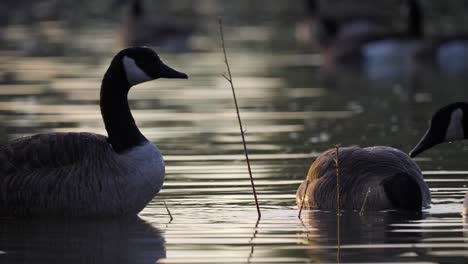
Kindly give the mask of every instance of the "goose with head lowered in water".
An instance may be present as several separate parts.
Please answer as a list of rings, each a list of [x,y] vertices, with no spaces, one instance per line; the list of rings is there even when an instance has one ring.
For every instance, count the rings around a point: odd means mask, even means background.
[[[158,148],[146,139],[138,129],[130,111],[127,96],[131,87],[140,83],[160,78],[187,78],[186,74],[177,71],[164,64],[153,50],[143,47],[122,49],[113,59],[102,81],[100,100],[101,111],[108,137],[102,135],[89,133],[63,133],[41,134],[15,139],[0,146],[0,216],[84,217],[113,217],[137,214],[148,204],[159,191],[163,184],[165,171],[163,158]]]
[[[339,163],[340,209],[351,210],[358,210],[363,206],[368,210],[376,211],[381,210],[419,210],[430,206],[431,198],[430,191],[423,178],[421,171],[417,165],[408,155],[397,149],[383,146],[364,148],[352,147],[340,148],[338,158]],[[337,210],[337,182],[336,149],[329,149],[323,153],[313,162],[305,179],[298,188],[296,195],[296,202],[300,208],[304,202],[303,208],[327,210]]]
[[[436,111],[431,120],[429,128],[419,142],[410,153],[410,157],[415,157],[424,151],[438,144],[446,142],[463,140],[468,138],[468,104],[464,102],[457,102],[445,106]],[[464,213],[468,215],[468,192],[464,201]]]

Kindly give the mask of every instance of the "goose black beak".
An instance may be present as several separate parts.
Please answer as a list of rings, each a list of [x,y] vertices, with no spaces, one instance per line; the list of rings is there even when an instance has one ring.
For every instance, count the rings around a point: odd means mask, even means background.
[[[187,74],[177,71],[171,68],[163,63],[161,63],[160,68],[159,76],[162,78],[175,78],[184,79],[188,79],[188,78]]]
[[[430,129],[426,131],[426,132],[422,138],[416,146],[411,150],[409,154],[411,158],[413,158],[424,151],[434,146],[435,145],[440,143],[440,140],[437,140],[433,135],[433,134]]]

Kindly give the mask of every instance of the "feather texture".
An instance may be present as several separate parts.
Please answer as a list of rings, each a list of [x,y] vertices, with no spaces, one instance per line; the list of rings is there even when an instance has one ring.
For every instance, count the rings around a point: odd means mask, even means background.
[[[0,215],[82,216],[111,216],[135,214],[142,210],[160,189],[164,179],[164,165],[162,157],[157,148],[148,142],[129,151],[120,154],[115,152],[105,136],[89,133],[59,133],[55,134],[42,134],[16,139],[0,147]],[[143,154],[145,159],[140,158]]]
[[[339,154],[340,188],[341,201],[340,205],[342,209],[360,209],[369,187],[370,191],[366,205],[366,209],[375,210],[393,209],[402,208],[398,205],[394,204],[388,195],[393,195],[402,190],[390,190],[385,190],[386,180],[401,177],[407,177],[420,192],[405,194],[410,199],[420,200],[422,206],[426,207],[430,205],[431,196],[428,187],[424,181],[420,170],[414,161],[406,154],[396,149],[389,147],[374,147],[364,148],[351,147],[347,148],[340,148]],[[305,190],[306,192],[304,207],[320,209],[337,209],[337,200],[336,196],[337,184],[335,161],[335,149],[329,149],[320,155],[310,167],[308,175],[309,184],[306,191],[305,188],[307,179],[301,184],[296,193],[296,199],[298,206],[302,204]]]

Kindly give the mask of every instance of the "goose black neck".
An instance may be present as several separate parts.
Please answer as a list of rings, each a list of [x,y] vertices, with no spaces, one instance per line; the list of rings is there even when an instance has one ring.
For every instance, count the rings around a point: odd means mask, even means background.
[[[101,88],[100,102],[101,112],[108,135],[109,142],[113,147],[116,152],[121,153],[131,149],[136,146],[140,145],[147,141],[147,140],[138,129],[131,113],[128,103],[128,92],[130,88],[124,71],[122,67],[118,65],[120,63],[115,60],[111,65],[104,76]]]
[[[131,3],[131,11],[130,11],[132,15],[136,17],[140,17],[143,16],[144,12],[144,8],[143,4],[141,0],[133,0]]]
[[[312,17],[317,15],[319,10],[319,6],[317,2],[319,0],[306,0],[306,8],[308,15],[312,16]]]
[[[460,103],[463,114],[462,124],[463,128],[464,135],[464,139],[468,139],[468,104],[464,103]]]
[[[409,1],[408,20],[408,32],[411,36],[418,37],[418,38],[423,36],[423,16],[420,4],[417,0],[407,0]]]

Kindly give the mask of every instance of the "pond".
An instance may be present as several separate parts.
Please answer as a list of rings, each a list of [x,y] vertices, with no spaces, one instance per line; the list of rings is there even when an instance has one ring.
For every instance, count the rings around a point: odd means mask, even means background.
[[[415,160],[421,168],[432,193],[432,207],[420,213],[380,212],[344,212],[338,216],[335,212],[304,210],[299,220],[295,199],[296,189],[303,180],[311,163],[320,153],[336,144],[355,146],[387,145],[409,152],[423,133],[434,110],[448,103],[467,99],[466,78],[423,74],[402,78],[377,80],[351,74],[337,74],[325,80],[320,69],[320,52],[294,40],[294,28],[304,14],[300,7],[283,0],[270,7],[269,1],[176,1],[181,6],[163,0],[159,16],[185,17],[198,29],[190,35],[190,45],[179,47],[163,44],[158,53],[164,61],[189,75],[189,80],[158,80],[137,86],[130,92],[130,106],[142,133],[160,148],[166,160],[166,179],[163,189],[136,218],[98,221],[68,220],[0,219],[0,262],[13,263],[291,263],[360,262],[463,263],[468,261],[468,220],[461,215],[463,199],[468,185],[467,147],[463,142],[441,145],[422,154]],[[52,132],[83,131],[105,134],[98,104],[101,79],[113,55],[120,47],[122,34],[127,28],[124,12],[107,1],[96,3],[85,1],[79,6],[73,2],[38,1],[32,7],[23,1],[5,1],[2,5],[2,31],[0,41],[0,142],[27,135]],[[234,80],[262,214],[262,218],[258,221],[229,83],[222,76],[225,70],[218,32],[217,17],[223,13],[226,45]],[[173,216],[172,221],[167,213],[164,202]]]

